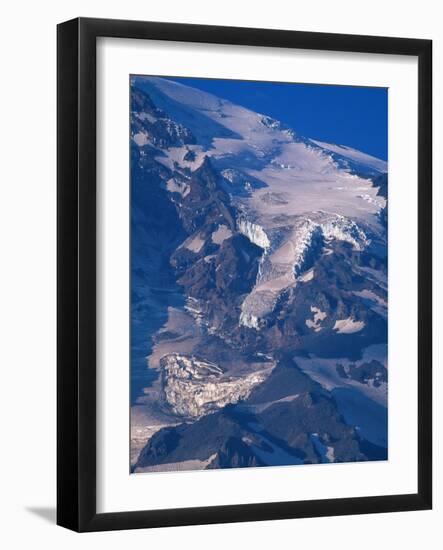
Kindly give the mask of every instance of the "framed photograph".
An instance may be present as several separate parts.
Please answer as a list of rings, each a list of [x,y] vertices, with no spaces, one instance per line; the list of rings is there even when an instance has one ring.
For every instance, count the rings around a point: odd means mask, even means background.
[[[58,524],[77,531],[90,531],[430,509],[432,504],[431,265],[431,168],[432,42],[427,40],[80,18],[58,25]]]

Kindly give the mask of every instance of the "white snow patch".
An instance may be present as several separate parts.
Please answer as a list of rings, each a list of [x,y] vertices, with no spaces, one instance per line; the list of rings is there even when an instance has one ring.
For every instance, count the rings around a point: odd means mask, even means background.
[[[329,461],[330,462],[334,462],[335,457],[334,452],[334,448],[330,446],[327,446],[326,457]]]
[[[189,185],[185,183],[180,182],[173,178],[170,178],[167,182],[166,187],[168,191],[178,193],[184,197],[188,196],[187,195],[190,191]]]
[[[300,394],[295,394],[287,396],[272,401],[256,404],[247,404],[243,405],[242,409],[255,413],[260,413],[272,406],[276,404],[283,403],[291,402],[298,398]]]
[[[147,120],[152,123],[156,122],[157,120],[157,118],[148,113],[143,112],[139,112],[138,114],[137,112],[137,117],[141,120]]]
[[[311,311],[314,315],[312,320],[308,318],[305,322],[305,323],[308,328],[312,328],[315,332],[319,332],[322,328],[320,325],[323,320],[327,317],[326,313],[321,311],[318,307],[312,306],[310,307]]]
[[[135,473],[163,472],[187,471],[198,470],[202,470],[206,468],[212,461],[216,457],[216,453],[215,453],[209,457],[205,460],[200,460],[196,459],[179,462],[160,464],[144,467],[139,467],[135,469]]]
[[[240,313],[239,324],[245,326],[249,328],[253,328],[257,330],[259,329],[259,318],[254,315],[250,313],[243,311]]]
[[[261,226],[257,224],[249,222],[248,220],[242,219],[238,221],[238,228],[240,232],[244,235],[254,244],[266,250],[270,245],[269,239],[267,235]]]
[[[310,281],[314,279],[314,268],[311,268],[303,273],[298,277],[298,281],[305,283]]]
[[[205,242],[198,233],[197,235],[193,235],[184,241],[184,242],[181,246],[193,252],[198,253],[199,253]]]
[[[361,331],[365,327],[365,323],[362,321],[357,321],[351,317],[341,320],[337,320],[332,330],[336,330],[339,334],[350,334],[355,333]]]
[[[139,146],[143,146],[147,144],[149,142],[147,134],[143,132],[139,132],[133,136],[133,139],[135,143]]]
[[[219,225],[216,231],[213,232],[211,238],[213,243],[217,244],[219,245],[223,243],[223,241],[231,237],[232,235],[232,231],[225,225]]]

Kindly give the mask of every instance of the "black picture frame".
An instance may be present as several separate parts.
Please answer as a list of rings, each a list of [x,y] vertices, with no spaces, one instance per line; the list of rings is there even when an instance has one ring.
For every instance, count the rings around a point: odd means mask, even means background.
[[[80,18],[58,24],[57,35],[58,59],[57,140],[58,219],[57,266],[58,271],[57,376],[57,524],[78,532],[247,521],[431,509],[432,503],[432,262],[431,208],[432,190],[432,44],[431,40],[349,35],[149,22]],[[418,315],[418,492],[414,494],[269,503],[111,513],[96,513],[96,252],[96,41],[97,37],[106,37],[287,48],[416,56],[418,60]]]

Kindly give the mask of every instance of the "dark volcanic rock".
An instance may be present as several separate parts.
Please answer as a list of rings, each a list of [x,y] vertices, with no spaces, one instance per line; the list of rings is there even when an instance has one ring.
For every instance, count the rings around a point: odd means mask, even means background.
[[[346,378],[354,380],[363,384],[367,384],[371,381],[375,387],[380,386],[382,382],[387,382],[387,370],[379,361],[373,360],[369,362],[365,362],[360,365],[351,364],[345,369],[342,364],[336,364],[336,370],[342,378]]]
[[[234,214],[230,207],[230,200],[229,196],[218,184],[218,176],[213,168],[209,157],[205,157],[200,167],[193,172],[189,183],[190,189],[189,193],[183,199],[180,205],[179,212],[184,227],[190,234],[195,232],[195,230],[204,226],[210,226],[215,228],[218,224],[226,224],[231,230],[235,230],[235,219]]]
[[[161,149],[195,143],[195,138],[190,130],[184,126],[170,119],[159,109],[154,104],[148,94],[134,87],[131,94],[131,133],[133,137],[139,133],[146,136],[146,138],[152,145]]]
[[[176,271],[179,284],[184,287],[187,295],[200,300],[204,303],[205,316],[211,325],[219,327],[228,323],[237,325],[243,296],[251,290],[256,281],[260,260],[263,250],[237,231],[229,196],[219,185],[219,177],[207,157],[193,174],[189,182],[189,193],[181,200],[177,210],[185,230],[192,235],[197,235],[203,244],[197,253],[182,247],[178,248],[171,256],[171,262]],[[231,234],[219,244],[213,242],[212,235],[222,225]]]
[[[384,197],[386,200],[388,197],[388,174],[384,173],[373,179],[373,181],[374,187],[378,187],[378,191],[377,194]]]
[[[219,460],[228,460],[228,449],[234,450],[238,453],[240,449],[239,444],[232,446],[233,441],[241,441],[242,436],[248,432],[239,422],[231,412],[231,407],[227,406],[220,411],[203,417],[192,424],[184,424],[171,428],[163,428],[155,434],[144,448],[140,454],[136,467],[142,467],[164,463],[178,462],[188,460],[205,460],[224,449],[224,455],[220,454]],[[226,447],[227,441],[231,441],[230,447]],[[239,455],[236,460],[241,460]]]
[[[253,404],[259,404],[278,400],[292,395],[314,391],[322,392],[321,386],[320,386],[300,370],[290,358],[283,357],[265,382],[254,389],[248,399],[248,403]]]
[[[249,446],[239,439],[231,437],[225,442],[217,453],[215,457],[205,469],[229,468],[256,467],[265,465],[251,450]]]
[[[183,160],[186,161],[192,162],[195,160],[196,156],[195,152],[193,151],[188,149],[184,156],[183,155]]]
[[[323,393],[309,392],[300,395],[295,399],[289,402],[277,403],[269,407],[262,413],[258,417],[260,423],[266,431],[273,434],[273,436],[286,442],[289,447],[303,452],[305,456],[305,463],[314,463],[322,461],[311,437],[312,434],[317,434],[325,444],[334,448],[334,462],[354,461],[365,460],[365,455],[361,452],[357,435],[354,428],[346,425],[338,412],[334,401]]]
[[[162,463],[166,461],[169,462],[169,458],[174,452],[179,445],[181,438],[180,430],[172,428],[166,428],[154,435],[150,442],[141,452],[136,467]]]
[[[164,115],[155,105],[151,99],[148,94],[145,93],[136,87],[132,87],[131,94],[131,108],[132,112],[139,113],[144,113],[144,115],[150,115],[155,117]]]
[[[250,291],[255,282],[258,270],[258,262],[263,250],[253,244],[244,236],[237,234],[223,241],[223,242],[213,261],[208,262],[202,261],[196,263],[194,254],[181,251],[180,256],[174,254],[174,260],[187,268],[177,281],[185,287],[188,295],[209,301],[216,301],[219,306],[221,301],[225,301],[225,308],[237,305],[239,296]]]
[[[258,263],[263,251],[261,248],[250,242],[247,238],[242,235],[237,234],[224,241],[218,254],[215,261],[216,269],[216,287],[219,294],[226,293],[242,294],[250,292],[256,280],[258,269]]]

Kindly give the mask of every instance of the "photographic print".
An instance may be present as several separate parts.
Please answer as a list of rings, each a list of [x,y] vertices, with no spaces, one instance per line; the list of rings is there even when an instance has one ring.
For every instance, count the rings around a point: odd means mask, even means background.
[[[387,142],[388,89],[381,88],[131,75],[129,80],[130,114],[131,228],[130,281],[131,473],[137,473],[375,461],[388,459],[387,394],[388,245],[387,241],[388,185]]]

